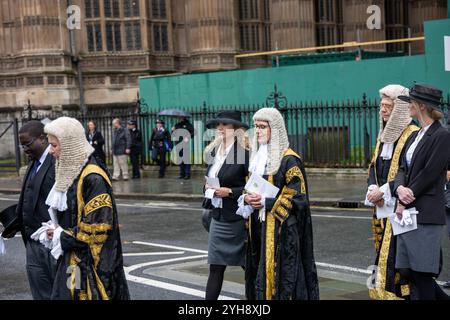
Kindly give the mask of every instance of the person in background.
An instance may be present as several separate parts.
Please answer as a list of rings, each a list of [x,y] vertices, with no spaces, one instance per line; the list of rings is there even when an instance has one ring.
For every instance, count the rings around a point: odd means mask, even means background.
[[[447,179],[447,171],[450,158],[450,132],[442,126],[440,120],[444,117],[440,107],[442,99],[442,91],[430,85],[422,84],[415,84],[408,96],[401,96],[397,98],[410,103],[410,116],[420,122],[421,130],[410,136],[401,157],[400,165],[395,179],[394,190],[397,199],[396,214],[401,223],[411,224],[414,219],[408,209],[414,209],[419,212],[416,217],[417,221],[417,229],[397,235],[397,246],[395,267],[403,277],[409,280],[412,300],[448,300],[449,298],[435,281],[442,269],[442,258],[441,241],[446,222],[444,189]]]
[[[175,125],[172,129],[172,134],[175,130],[182,129],[187,130],[189,134],[185,136],[180,138],[178,143],[182,142],[186,144],[188,148],[186,154],[186,160],[182,160],[179,166],[180,168],[180,172],[179,179],[189,180],[191,176],[190,151],[190,147],[189,141],[193,138],[195,130],[193,126],[186,117],[178,117]],[[183,158],[184,154],[183,150],[181,150],[178,155],[181,158]]]
[[[106,164],[106,156],[103,147],[105,143],[105,140],[100,131],[97,130],[97,126],[95,122],[93,121],[89,121],[88,124],[88,130],[86,134],[86,137],[91,146],[95,149],[93,155]]]
[[[156,122],[156,128],[153,129],[149,145],[149,149],[152,155],[152,160],[159,164],[160,169],[159,170],[159,178],[164,178],[165,174],[166,160],[165,162],[166,157],[166,153],[171,150],[171,139],[169,131],[164,127],[165,121],[158,119]]]
[[[131,138],[129,130],[123,128],[120,119],[117,118],[112,121],[113,127],[113,137],[112,144],[113,162],[114,168],[112,180],[118,181],[121,174],[122,173],[123,178],[126,182],[129,179],[128,156],[130,154],[131,144]]]
[[[130,133],[131,139],[130,158],[132,166],[132,179],[140,179],[140,158],[142,147],[142,136],[141,132],[137,128],[137,120],[128,120],[128,129]]]

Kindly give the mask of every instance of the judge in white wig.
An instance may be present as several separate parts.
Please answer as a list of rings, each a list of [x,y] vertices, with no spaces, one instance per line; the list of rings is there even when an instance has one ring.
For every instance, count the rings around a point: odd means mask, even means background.
[[[409,104],[397,98],[401,95],[408,95],[409,90],[403,86],[393,84],[380,89],[380,129],[374,154],[369,169],[368,186],[366,204],[374,207],[372,224],[376,253],[377,276],[378,286],[374,285],[369,291],[370,298],[380,300],[393,300],[409,298],[409,286],[406,280],[401,278],[395,268],[396,239],[392,234],[392,226],[388,219],[377,219],[377,207],[388,207],[393,213],[395,203],[392,197],[395,177],[399,167],[400,157],[409,136],[420,129],[412,121],[409,111]]]
[[[263,108],[256,112],[253,118],[255,129],[252,145],[249,172],[250,176],[257,174],[279,189],[278,193],[274,198],[266,197],[256,194],[245,194],[238,200],[239,208],[236,213],[248,219],[249,230],[246,265],[246,298],[253,300],[286,300],[290,299],[305,300],[319,300],[319,291],[317,274],[313,251],[313,236],[305,170],[301,157],[289,147],[288,137],[283,117],[278,110],[271,108]]]
[[[124,272],[122,252],[117,214],[110,177],[102,163],[98,163],[92,154],[94,150],[88,143],[83,126],[75,119],[67,117],[61,117],[46,125],[45,129],[51,147],[50,152],[56,159],[56,182],[48,197],[46,202],[50,207],[50,215],[55,229],[51,228],[47,231],[47,239],[42,239],[44,243],[50,241],[53,255],[59,262],[51,299],[74,300],[92,300],[129,299],[129,294]]]

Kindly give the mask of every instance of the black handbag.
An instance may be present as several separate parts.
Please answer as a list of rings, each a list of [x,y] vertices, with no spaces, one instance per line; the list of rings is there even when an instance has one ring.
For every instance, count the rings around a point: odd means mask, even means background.
[[[202,222],[203,226],[208,233],[209,231],[212,218],[212,207],[211,200],[205,198],[203,201],[202,206],[203,210],[202,215]]]

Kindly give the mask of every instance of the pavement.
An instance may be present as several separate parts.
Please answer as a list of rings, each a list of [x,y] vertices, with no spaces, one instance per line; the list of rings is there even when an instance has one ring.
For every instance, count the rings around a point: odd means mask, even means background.
[[[177,167],[169,167],[165,178],[158,180],[158,174],[154,167],[143,172],[144,178],[125,181],[121,180],[112,182],[115,195],[117,199],[156,200],[165,199],[171,201],[201,202],[203,198],[202,192],[204,183],[204,170],[194,170],[190,180],[181,180],[177,179]],[[362,208],[366,187],[366,179],[365,171],[358,169],[351,171],[340,171],[332,169],[307,169],[306,170],[309,188],[311,206],[349,208]],[[17,175],[11,175],[0,177],[0,193],[7,194],[20,194],[21,180]]]

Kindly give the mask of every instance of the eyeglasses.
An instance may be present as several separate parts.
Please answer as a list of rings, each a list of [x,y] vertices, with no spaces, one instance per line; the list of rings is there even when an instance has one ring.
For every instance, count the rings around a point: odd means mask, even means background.
[[[264,130],[268,128],[270,126],[266,125],[259,125],[255,124],[254,127],[256,129]]]
[[[28,149],[33,145],[37,138],[34,138],[31,140],[32,141],[26,144],[22,144],[21,147],[24,149]]]

